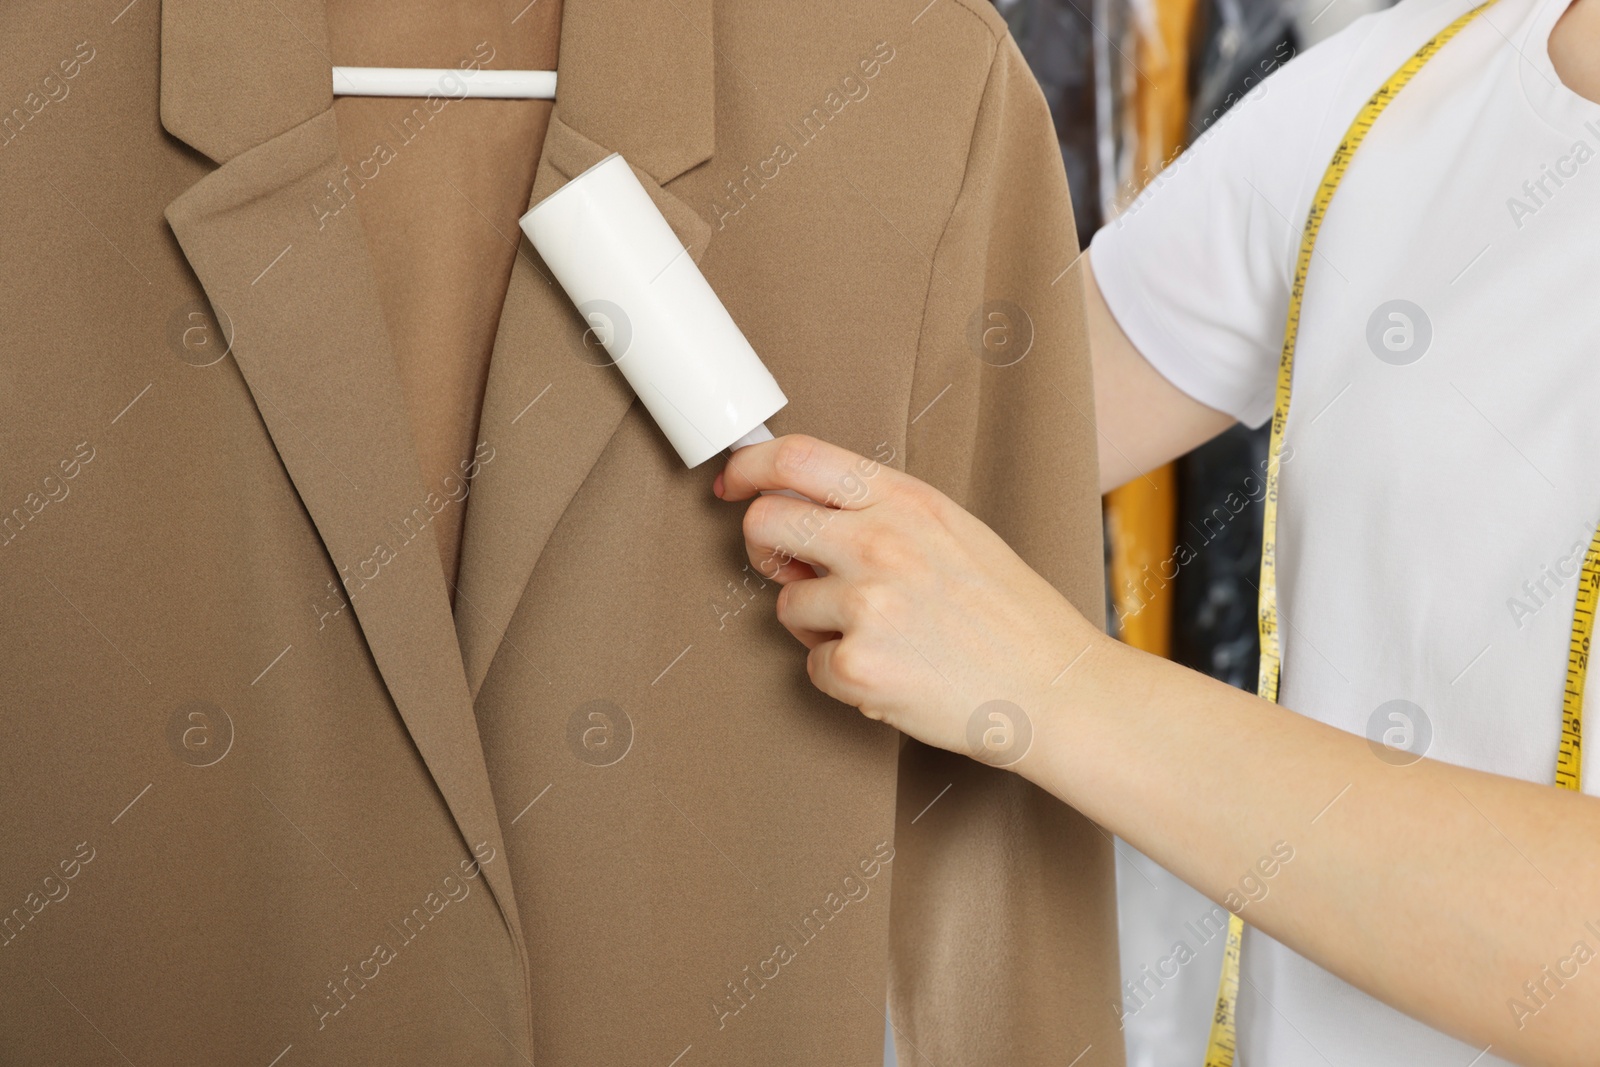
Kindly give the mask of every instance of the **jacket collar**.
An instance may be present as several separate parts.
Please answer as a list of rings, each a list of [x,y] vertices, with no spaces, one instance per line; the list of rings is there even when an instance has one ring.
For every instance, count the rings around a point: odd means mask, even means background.
[[[330,109],[332,77],[323,0],[251,0],[222,4],[206,0],[162,0],[160,118],[165,129],[220,165]]]
[[[714,56],[711,0],[681,0],[644,6],[621,0],[565,0],[560,38],[557,113],[571,129],[617,152],[663,185],[709,157],[714,147]],[[220,165],[331,108],[331,61],[323,0],[241,0],[223,5],[210,0],[164,0],[162,12],[161,117],[165,129]]]
[[[479,692],[539,558],[566,507],[611,439],[634,398],[618,370],[583,360],[585,324],[524,239],[511,277],[494,347],[480,423],[480,439],[505,444],[468,499],[455,618],[471,693]],[[711,157],[714,145],[714,62],[712,0],[677,0],[647,5],[618,0],[564,0],[556,99],[529,202],[537,203],[613,151],[622,153],[695,261],[701,260],[713,229],[667,183]],[[530,650],[516,650],[543,670]]]
[[[311,210],[341,166],[323,0],[165,0],[162,10],[161,118],[167,130],[219,165],[167,206],[166,217],[219,318],[233,325],[232,353],[269,435],[336,568],[359,581],[349,603],[394,704],[469,847],[485,842],[505,848],[472,704],[531,573],[565,507],[610,440],[633,398],[615,368],[588,366],[571,353],[582,350],[584,325],[523,241],[497,334],[479,434],[497,451],[469,495],[456,619],[452,614],[431,528],[416,508],[426,497],[359,212],[341,212],[329,223]],[[711,227],[662,185],[709,157],[714,146],[712,0],[634,6],[623,0],[564,0],[556,105],[530,200],[535,203],[614,149],[629,159],[695,259],[704,253]],[[493,864],[484,873],[521,956],[527,959],[507,865]],[[549,391],[531,413],[527,401],[546,385]]]

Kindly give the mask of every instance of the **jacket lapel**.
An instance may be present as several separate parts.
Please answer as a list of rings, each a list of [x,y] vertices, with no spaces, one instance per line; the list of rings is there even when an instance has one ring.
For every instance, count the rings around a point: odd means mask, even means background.
[[[620,372],[596,358],[597,347],[583,338],[587,327],[528,243],[522,237],[497,333],[478,436],[495,450],[493,464],[484,465],[467,504],[455,620],[470,690],[477,694],[537,561],[567,506],[611,439],[634,398]],[[557,97],[529,201],[534,205],[614,150],[626,158],[691,255],[698,262],[710,241],[712,227],[665,185],[712,155],[714,131],[712,0],[678,0],[665,4],[636,5],[617,0],[566,0],[561,33]]]
[[[274,0],[218,5],[191,0],[167,0],[163,8],[162,117],[167,129],[221,165],[169,204],[165,215],[218,316],[232,324],[232,352],[280,457],[346,586],[346,594],[387,689],[469,847],[486,841],[504,850],[411,434],[358,211],[320,212],[341,165],[321,0]],[[520,953],[521,929],[505,865],[490,865],[484,872]]]

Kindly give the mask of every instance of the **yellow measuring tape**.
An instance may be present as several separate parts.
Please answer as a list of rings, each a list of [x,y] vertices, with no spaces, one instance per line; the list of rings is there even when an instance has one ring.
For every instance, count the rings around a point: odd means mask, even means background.
[[[1565,688],[1563,694],[1563,717],[1561,741],[1558,749],[1555,784],[1559,787],[1575,791],[1581,790],[1582,754],[1582,719],[1583,693],[1597,602],[1600,598],[1600,529],[1596,531],[1588,548],[1581,573],[1570,636]]]
[[[1305,287],[1317,235],[1328,207],[1356,152],[1380,114],[1418,72],[1449,41],[1496,0],[1487,0],[1456,19],[1419,48],[1364,104],[1335,151],[1310,206],[1298,254],[1276,384],[1264,502],[1264,521],[1258,612],[1260,659],[1257,693],[1265,699],[1277,701],[1281,668],[1276,581],[1276,534],[1280,457],[1289,409],[1294,355]],[[1556,785],[1577,791],[1581,784],[1582,699],[1595,613],[1600,601],[1600,532],[1598,528],[1588,548],[1581,575],[1570,638],[1563,704],[1562,735],[1557,759]],[[1243,922],[1236,913],[1229,920],[1223,964],[1204,1067],[1232,1067],[1235,1060],[1237,1002]]]

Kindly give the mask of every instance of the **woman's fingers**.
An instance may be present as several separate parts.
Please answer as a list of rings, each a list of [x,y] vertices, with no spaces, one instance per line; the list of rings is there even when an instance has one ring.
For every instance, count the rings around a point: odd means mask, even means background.
[[[865,701],[864,693],[857,687],[847,683],[840,677],[836,665],[843,643],[838,637],[818,643],[810,649],[807,659],[807,671],[812,684],[825,695],[846,704],[860,708]]]
[[[776,609],[778,621],[809,649],[841,635],[853,621],[859,597],[847,583],[835,576],[790,582],[778,594]]]
[[[817,577],[816,571],[808,564],[802,561],[766,555],[758,562],[751,553],[752,563],[761,568],[761,575],[769,581],[775,581],[782,586],[793,582]]]
[[[763,495],[751,503],[745,512],[743,529],[749,561],[763,577],[783,583],[815,576],[810,567],[802,569],[791,561],[807,564],[819,564],[831,572],[843,558],[837,542],[845,527],[855,516],[848,512],[785,496]]]
[[[732,454],[713,487],[718,496],[729,501],[744,500],[762,491],[789,489],[828,507],[851,509],[866,507],[876,493],[884,492],[906,477],[899,472],[832,444],[803,435],[789,435],[743,448]]]
[[[821,442],[791,437],[740,449],[717,484],[718,496],[745,501],[744,531],[748,556],[761,575],[782,585],[777,604],[778,620],[808,649],[807,670],[816,689],[926,743],[956,751],[969,751],[973,717],[986,703],[1000,699],[1034,707],[1095,631],[1045,579],[1032,570],[991,529],[924,482]],[[810,499],[773,495],[772,490],[797,490]]]

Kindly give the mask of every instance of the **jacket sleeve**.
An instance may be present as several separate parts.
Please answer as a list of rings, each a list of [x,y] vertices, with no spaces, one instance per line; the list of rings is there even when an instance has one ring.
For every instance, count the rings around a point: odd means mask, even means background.
[[[999,38],[976,116],[963,183],[934,256],[908,416],[906,467],[985,521],[1096,624],[1104,625],[1103,558],[1092,391],[1079,252],[1064,169],[1047,104],[1013,40]],[[890,1002],[900,1064],[1122,1065],[1112,839],[1090,821],[1012,772],[907,741],[900,756],[891,942]]]

